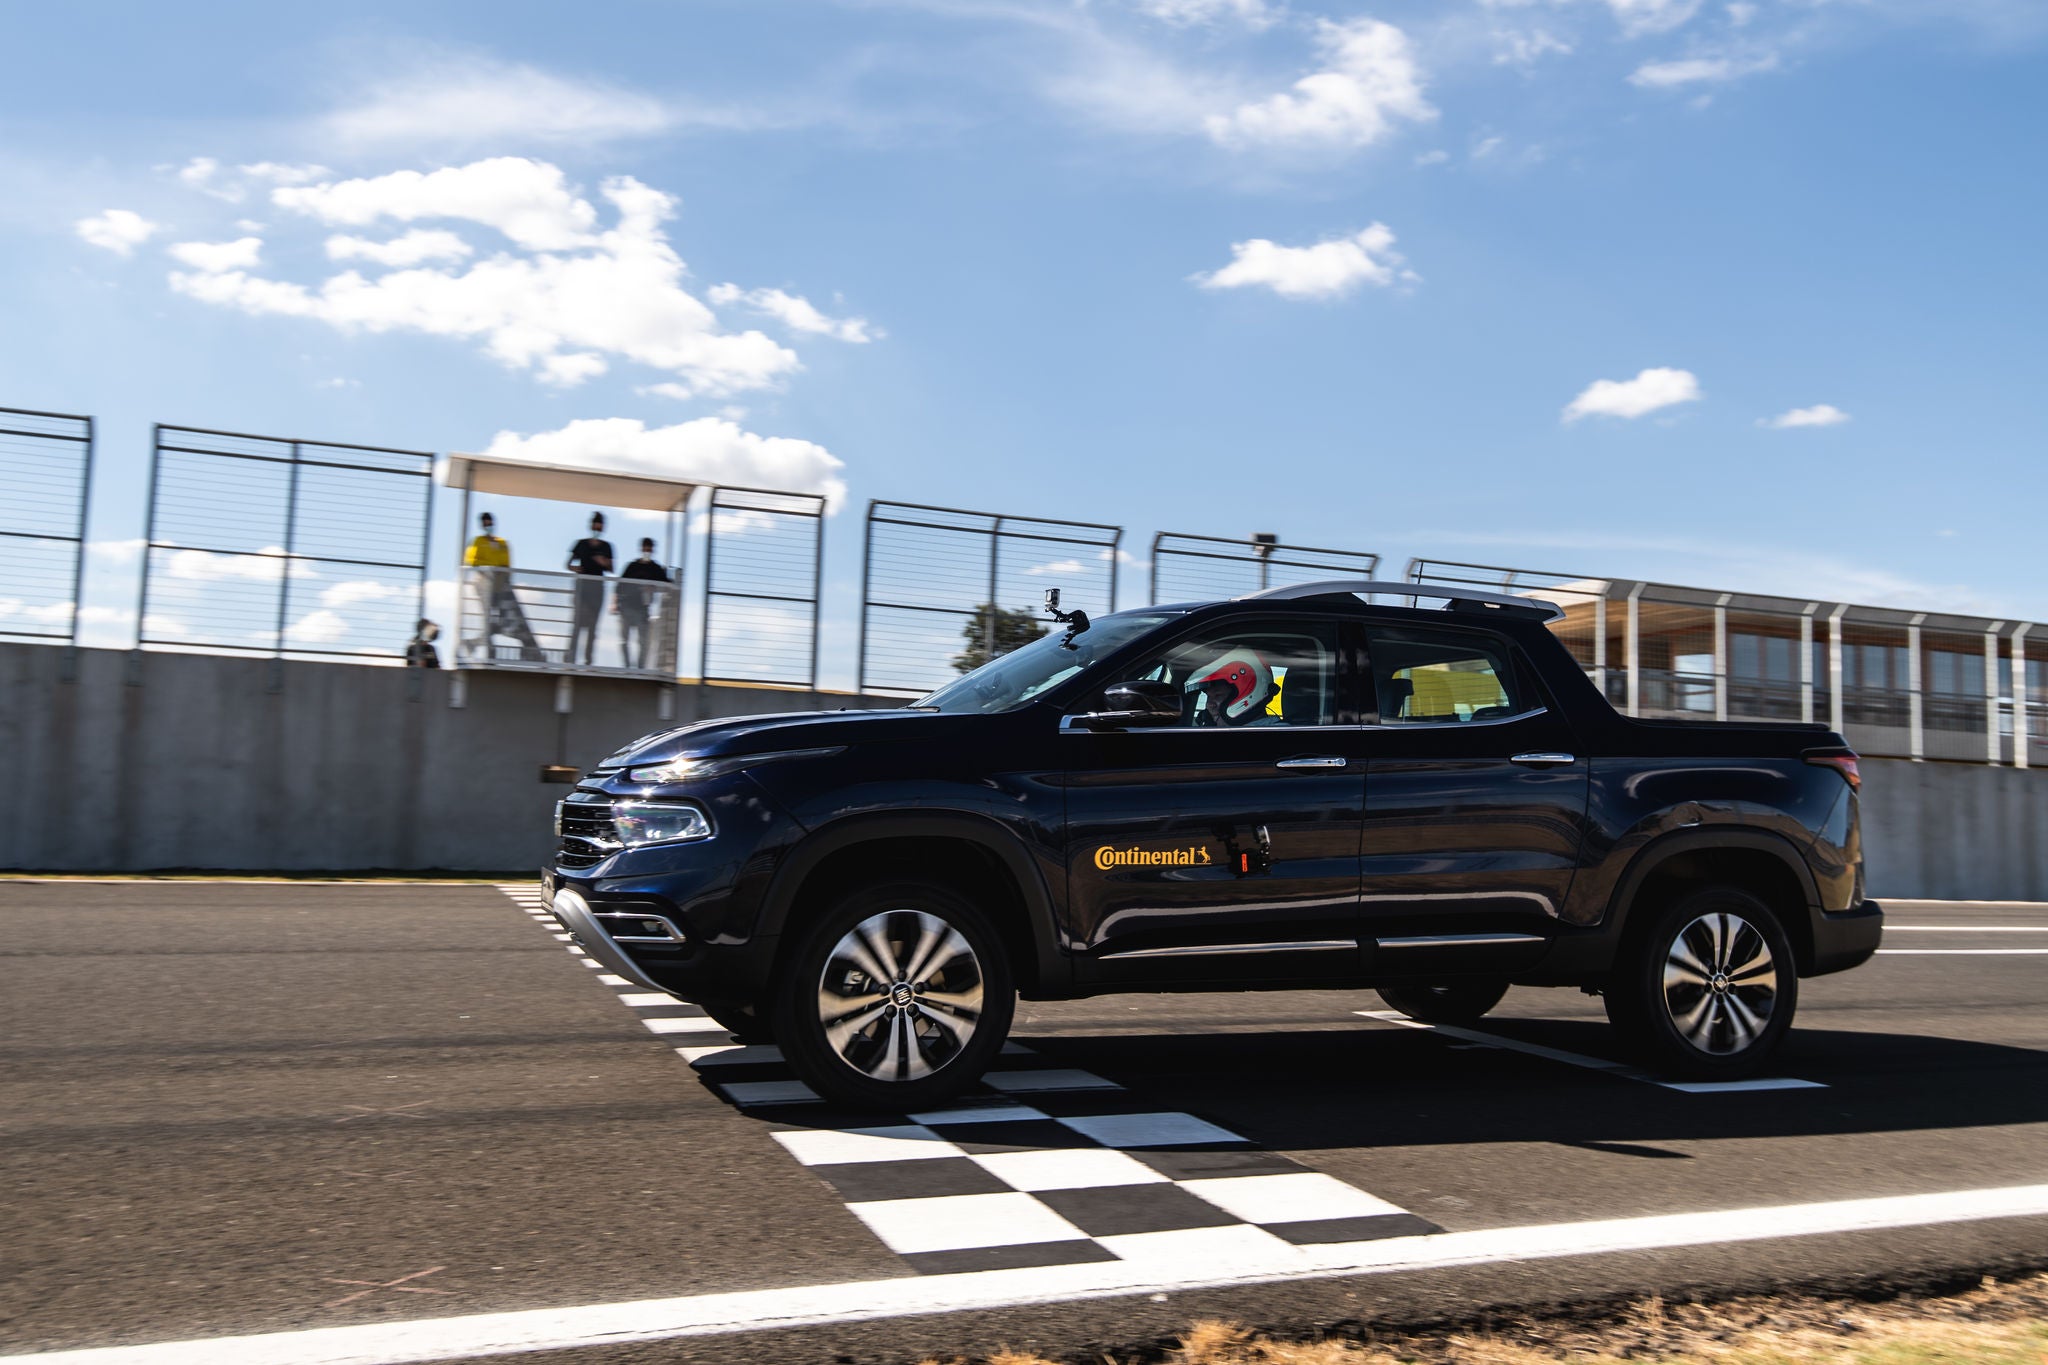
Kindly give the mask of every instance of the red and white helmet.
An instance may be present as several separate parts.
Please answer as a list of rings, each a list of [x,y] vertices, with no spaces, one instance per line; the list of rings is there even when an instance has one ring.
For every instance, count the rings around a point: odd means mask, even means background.
[[[1250,649],[1238,648],[1225,653],[1192,673],[1184,690],[1215,698],[1228,724],[1243,724],[1262,714],[1276,693],[1274,672],[1261,655]]]

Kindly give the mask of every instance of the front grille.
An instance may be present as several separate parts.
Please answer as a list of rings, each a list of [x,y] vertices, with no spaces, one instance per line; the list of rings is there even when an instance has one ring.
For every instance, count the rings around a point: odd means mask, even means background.
[[[610,856],[619,846],[609,801],[600,795],[578,791],[561,803],[559,821],[561,842],[557,855],[557,865],[568,868],[583,868],[592,866]]]

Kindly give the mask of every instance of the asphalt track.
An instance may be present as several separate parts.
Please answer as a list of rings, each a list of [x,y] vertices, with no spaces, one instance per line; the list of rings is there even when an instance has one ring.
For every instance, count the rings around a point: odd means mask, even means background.
[[[1616,1061],[1597,1002],[1566,991],[1518,991],[1476,1032],[1429,1030],[1382,1018],[1369,992],[1120,997],[1020,1007],[1008,1089],[987,1096],[989,1125],[894,1125],[876,1152],[848,1152],[850,1118],[790,1099],[771,1056],[717,1052],[693,1022],[604,980],[512,895],[487,885],[0,882],[0,1164],[0,1352],[146,1364],[470,1359],[519,1346],[533,1362],[908,1360],[1009,1344],[1065,1352],[1144,1340],[1211,1313],[1284,1328],[1429,1321],[1494,1305],[1931,1278],[2048,1260],[2048,907],[1894,903],[1885,954],[1862,970],[1805,983],[1798,1026],[1773,1069],[1777,1087],[1698,1093],[1668,1088]],[[938,1237],[993,1245],[985,1268],[960,1270],[902,1210],[964,1209]],[[1126,1170],[1086,1196],[1015,1174],[1046,1165]],[[975,1210],[999,1208],[1081,1231],[961,1233]],[[1022,1235],[1096,1259],[1038,1266],[1002,1246]]]

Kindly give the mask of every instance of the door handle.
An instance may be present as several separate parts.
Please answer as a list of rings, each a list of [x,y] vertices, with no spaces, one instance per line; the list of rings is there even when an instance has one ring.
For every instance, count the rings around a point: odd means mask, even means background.
[[[1561,752],[1533,752],[1514,755],[1510,761],[1517,764],[1532,766],[1544,766],[1565,765],[1575,762],[1575,755]]]
[[[1277,767],[1283,769],[1344,769],[1347,765],[1347,761],[1344,757],[1331,756],[1327,757],[1306,757],[1281,760],[1276,763]]]

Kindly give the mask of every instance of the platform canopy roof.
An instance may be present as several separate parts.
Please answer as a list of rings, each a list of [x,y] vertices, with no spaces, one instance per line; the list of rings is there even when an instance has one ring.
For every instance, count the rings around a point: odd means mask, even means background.
[[[443,478],[448,487],[481,493],[582,503],[592,506],[666,512],[682,510],[699,483],[648,475],[609,472],[587,468],[456,453],[449,455]]]

